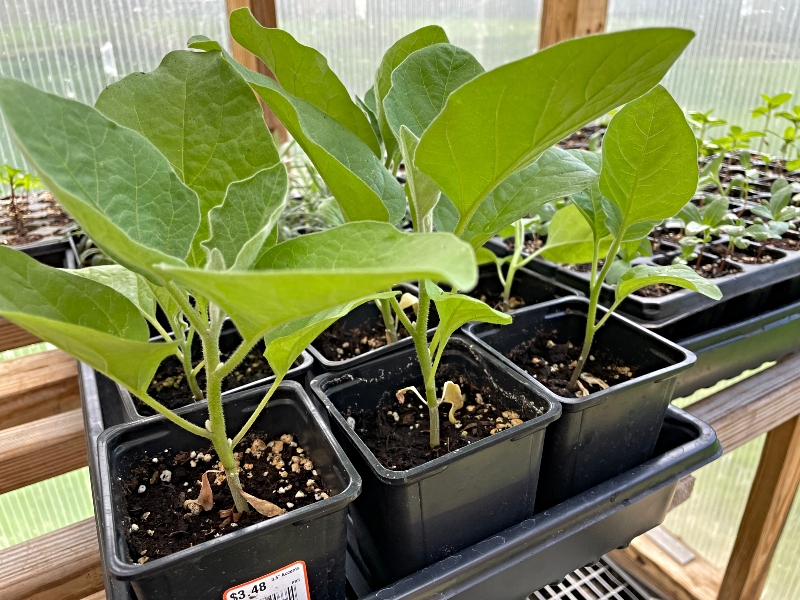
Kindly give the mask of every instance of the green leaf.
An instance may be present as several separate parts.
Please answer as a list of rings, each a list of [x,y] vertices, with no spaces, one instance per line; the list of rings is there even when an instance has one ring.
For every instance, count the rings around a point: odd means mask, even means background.
[[[262,108],[247,84],[232,66],[226,63],[220,52],[201,53],[188,51],[175,51],[166,55],[157,69],[149,73],[134,73],[105,88],[98,98],[96,108],[108,118],[143,135],[165,156],[180,179],[199,196],[201,223],[193,241],[191,262],[202,265],[205,256],[199,245],[209,237],[208,214],[212,208],[222,204],[229,183],[250,177],[259,171],[279,162],[278,153],[269,130],[264,121]]]
[[[0,78],[0,106],[11,136],[56,198],[81,225],[86,234],[113,260],[144,275],[153,275],[152,265],[160,263],[181,264],[188,254],[200,221],[197,195],[179,180],[164,157],[141,135],[116,124],[91,107],[40,91],[14,79]]]
[[[209,215],[211,238],[203,245],[208,249],[217,248],[221,252],[227,267],[237,269],[247,269],[252,266],[275,226],[285,205],[285,200],[288,187],[288,178],[285,166],[279,163],[244,180],[230,184],[223,203],[212,210]]]
[[[374,88],[376,99],[376,112],[387,156],[391,157],[397,147],[397,143],[384,113],[383,102],[392,85],[391,78],[392,72],[412,53],[433,44],[442,43],[449,43],[446,33],[440,26],[430,25],[421,28],[401,38],[390,47],[384,55],[376,73]]]
[[[441,193],[439,200],[434,209],[433,214],[433,221],[435,230],[441,232],[453,232],[458,224],[459,216],[458,211],[448,197]]]
[[[440,191],[434,182],[426,175],[418,171],[414,165],[413,159],[419,140],[406,126],[402,124],[398,137],[406,171],[407,182],[406,186],[412,222],[416,232],[432,231],[433,225],[431,215],[440,197]]]
[[[323,332],[331,325],[348,314],[354,309],[369,301],[394,297],[397,292],[383,292],[374,294],[289,322],[270,331],[264,338],[266,348],[264,354],[276,376],[283,377],[300,354]]]
[[[786,166],[786,170],[789,171],[795,171],[800,170],[800,158],[798,158],[793,160],[787,161]]]
[[[621,232],[638,223],[657,221],[674,216],[692,197],[697,187],[698,175],[696,141],[681,109],[664,88],[659,85],[651,91],[623,107],[611,120],[603,142],[603,163],[600,180],[600,191],[619,211]]]
[[[157,367],[165,357],[175,352],[176,343],[148,343],[148,328],[137,307],[124,296],[107,286],[92,279],[45,266],[21,252],[0,246],[0,274],[3,284],[0,288],[0,315],[49,342],[134,391],[144,392],[150,383]]]
[[[504,179],[533,161],[546,149],[587,123],[603,115],[613,108],[640,96],[659,81],[694,36],[690,31],[666,28],[637,30],[579,38],[552,46],[534,55],[482,74],[452,93],[444,109],[422,136],[415,161],[419,169],[432,177],[457,208],[462,218],[455,233],[460,234],[484,198]]]
[[[595,237],[605,237],[610,233],[605,223],[606,219],[603,206],[604,198],[599,187],[599,175],[602,164],[602,159],[600,153],[583,150],[569,150],[568,152],[598,174],[597,180],[585,189],[571,195],[570,197],[591,228]]]
[[[343,125],[365,143],[378,158],[382,155],[380,145],[367,117],[351,98],[343,83],[329,66],[326,58],[315,49],[301,44],[289,33],[279,29],[262,27],[253,16],[249,8],[240,8],[230,13],[230,33],[236,42],[262,60],[269,68],[285,91],[308,102]]]
[[[141,276],[119,265],[105,265],[101,266],[64,271],[69,274],[90,279],[106,286],[116,291],[133,303],[144,317],[152,322],[156,319],[156,311],[157,301],[149,283]]]
[[[242,67],[225,52],[225,57],[239,72],[276,115],[312,161],[339,204],[343,215],[348,221],[371,220],[397,222],[405,215],[406,201],[403,189],[368,147],[356,136],[345,127],[308,102],[289,94],[270,78]],[[207,47],[212,43],[219,47],[218,43],[196,36],[191,43],[192,48]]]
[[[590,186],[597,181],[598,175],[596,171],[567,151],[557,148],[549,148],[535,162],[510,176],[500,183],[480,205],[471,217],[461,236],[475,248],[479,247],[504,227],[535,211],[552,200],[573,194]]]
[[[487,264],[502,264],[506,262],[505,257],[502,258],[497,256],[494,252],[485,247],[480,247],[475,250],[477,264],[480,266]]]
[[[441,111],[451,93],[470,80],[484,72],[483,67],[469,52],[453,45],[441,43],[431,45],[412,53],[391,74],[392,86],[383,101],[383,108],[386,119],[395,137],[399,140],[401,126],[406,126],[418,139]]]
[[[702,223],[711,227],[717,227],[726,220],[729,202],[726,196],[714,196],[712,200],[698,210],[702,216]]]
[[[461,294],[445,292],[431,281],[426,280],[424,284],[431,299],[435,304],[440,319],[430,346],[435,349],[440,343],[446,343],[453,333],[465,324],[473,321],[504,325],[510,324],[512,320],[511,316],[493,309],[480,300]]]
[[[245,339],[255,339],[273,328],[295,319],[387,289],[400,282],[423,279],[441,280],[459,289],[471,289],[477,281],[477,268],[472,248],[452,235],[444,233],[403,233],[388,223],[356,222],[321,232],[305,235],[276,245],[260,257],[253,271],[213,271],[164,265],[164,270],[171,276],[220,305],[234,321]]]
[[[677,216],[686,224],[691,222],[700,223],[702,222],[702,215],[698,207],[689,200],[679,212]]]
[[[543,258],[551,261],[564,264],[579,264],[588,263],[593,260],[594,234],[588,221],[575,204],[570,204],[558,211],[550,222],[547,241],[542,253]],[[601,240],[599,256],[605,256],[610,246],[610,238],[606,237]]]
[[[369,121],[377,140],[382,144],[382,138],[378,122],[377,117],[372,109],[365,101],[356,96],[355,100],[358,106],[363,110]],[[370,92],[373,90],[370,87]],[[374,94],[373,96],[373,102],[374,100]]]
[[[628,295],[642,288],[656,284],[667,284],[695,291],[716,300],[722,299],[722,294],[717,286],[698,274],[691,268],[685,265],[656,266],[652,265],[638,265],[623,275],[617,284],[615,303],[619,303]]]

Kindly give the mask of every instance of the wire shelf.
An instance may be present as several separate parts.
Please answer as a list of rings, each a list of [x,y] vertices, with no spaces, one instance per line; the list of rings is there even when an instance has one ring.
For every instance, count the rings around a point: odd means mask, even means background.
[[[636,583],[630,581],[630,577],[606,559],[601,559],[598,563],[580,568],[568,575],[560,582],[554,585],[548,585],[530,595],[528,600],[659,600],[656,596],[649,593]]]

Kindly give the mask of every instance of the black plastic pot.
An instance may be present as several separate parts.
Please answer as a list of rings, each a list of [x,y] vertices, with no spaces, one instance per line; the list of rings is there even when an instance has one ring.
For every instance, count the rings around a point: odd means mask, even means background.
[[[595,336],[593,351],[618,358],[634,370],[645,374],[582,398],[566,398],[556,395],[503,356],[508,352],[541,332],[557,331],[557,343],[583,344],[588,300],[581,298],[568,298],[514,311],[514,324],[506,327],[475,323],[465,326],[467,335],[486,347],[520,374],[525,374],[542,395],[562,405],[563,416],[547,429],[536,509],[540,511],[551,507],[646,461],[652,454],[680,372],[690,367],[696,359],[692,353],[614,313]]]
[[[580,291],[574,288],[547,278],[526,268],[522,268],[516,272],[512,286],[511,295],[522,298],[525,302],[525,306],[530,306],[566,296],[583,295]],[[467,294],[479,298],[481,293],[502,296],[503,288],[498,277],[496,266],[492,265],[481,265],[479,273],[479,279],[475,289]],[[507,265],[504,265],[504,272],[507,272]]]
[[[372,600],[428,600],[432,598],[454,600],[520,600],[547,584],[558,581],[578,567],[596,562],[601,556],[615,548],[627,545],[631,540],[661,523],[665,517],[680,478],[719,457],[723,451],[712,428],[677,408],[669,407],[652,459],[554,507],[383,589],[376,589],[369,586],[363,558],[351,544],[352,561],[348,565],[348,579],[354,591],[351,599]]]
[[[499,360],[459,335],[449,341],[442,362],[477,375],[482,385],[490,385],[516,404],[535,403],[545,410],[541,416],[406,471],[392,471],[382,465],[346,421],[340,411],[348,407],[374,408],[387,390],[392,392],[405,386],[421,384],[422,378],[415,351],[409,340],[398,343],[394,352],[343,372],[325,374],[311,382],[311,388],[327,410],[336,437],[364,479],[363,495],[350,507],[356,538],[377,586],[388,584],[523,520],[533,513],[545,427],[560,416],[559,404],[542,398],[524,376],[508,368]]]
[[[25,253],[39,262],[48,266],[59,268],[66,268],[72,264],[67,262],[67,255],[72,253],[71,247],[68,239],[55,241],[37,242],[29,244],[12,247]]]
[[[122,405],[125,422],[135,421],[153,415],[144,415],[139,412],[136,402],[128,390],[121,386],[117,386]],[[304,382],[306,373],[311,367],[313,359],[309,353],[304,351],[287,373],[285,380],[290,381]],[[229,352],[235,350],[240,344],[242,339],[232,322],[228,322],[223,330],[219,340],[221,352]],[[274,375],[222,392],[222,396],[225,397],[237,392],[265,386],[273,383],[275,379]],[[206,402],[198,402],[176,409],[177,413],[182,414],[182,411],[197,405],[205,407]],[[162,341],[160,336],[151,341]],[[195,342],[199,347],[199,341],[195,337]]]
[[[745,370],[756,368],[765,362],[775,360],[800,349],[800,301],[791,304],[681,340],[677,343],[696,354],[697,360],[693,368],[680,372],[674,396],[679,397],[688,396],[699,389],[711,386],[722,380],[737,376]]]
[[[288,431],[293,433],[308,451],[325,483],[334,493],[330,498],[139,566],[130,559],[123,531],[126,515],[122,498],[122,481],[127,477],[133,457],[145,452],[156,453],[167,447],[176,450],[190,450],[207,443],[161,417],[121,425],[105,430],[98,439],[100,491],[98,518],[100,523],[106,568],[111,578],[130,582],[138,600],[156,599],[219,600],[227,589],[248,582],[299,561],[305,561],[311,598],[343,600],[345,591],[346,508],[360,492],[360,478],[332,436],[314,405],[297,382],[287,382],[281,386],[252,429],[270,437],[276,437]],[[224,401],[230,435],[243,425],[261,398],[263,388],[237,393]],[[193,407],[182,415],[196,424],[202,424],[206,417],[201,407]]]

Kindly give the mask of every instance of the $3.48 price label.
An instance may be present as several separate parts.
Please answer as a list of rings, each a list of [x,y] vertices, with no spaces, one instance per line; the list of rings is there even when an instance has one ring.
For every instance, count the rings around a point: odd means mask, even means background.
[[[223,600],[310,600],[310,596],[306,571],[306,564],[302,561],[298,561],[274,572],[251,581],[229,589],[223,594]]]

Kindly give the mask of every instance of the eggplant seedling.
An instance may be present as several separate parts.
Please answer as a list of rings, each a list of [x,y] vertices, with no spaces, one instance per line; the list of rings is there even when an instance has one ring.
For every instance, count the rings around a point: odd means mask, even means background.
[[[678,214],[679,218],[684,222],[684,231],[688,236],[700,238],[702,245],[698,253],[696,266],[699,268],[703,253],[713,237],[719,235],[721,227],[733,221],[735,217],[728,212],[729,202],[727,196],[714,195],[711,200],[699,208],[690,202],[685,205]]]
[[[9,186],[9,201],[10,199],[9,213],[11,217],[14,232],[18,233],[22,233],[24,227],[17,202],[20,197],[18,193],[20,189],[25,191],[26,198],[33,189],[41,188],[41,183],[38,178],[34,175],[8,165],[3,165],[0,169],[0,183]]]
[[[780,93],[774,96],[770,96],[766,94],[761,94],[764,104],[755,108],[751,112],[752,118],[758,118],[763,116],[765,118],[764,127],[761,133],[761,139],[759,143],[759,152],[762,152],[768,134],[771,133],[770,128],[770,122],[775,110],[787,102],[792,98],[792,93]]]
[[[381,291],[410,278],[442,280],[453,286],[473,286],[478,275],[473,249],[450,233],[422,235],[401,232],[388,222],[388,200],[376,195],[360,207],[385,218],[355,222],[276,244],[275,229],[287,195],[288,177],[263,118],[261,106],[230,57],[219,50],[170,52],[155,71],[126,78],[102,91],[95,108],[43,92],[13,79],[0,78],[0,108],[12,137],[54,195],[104,253],[118,264],[71,271],[50,268],[18,251],[0,246],[0,314],[109,376],[166,419],[214,445],[238,512],[248,511],[248,504],[269,517],[284,511],[243,491],[233,450],[260,415],[294,361],[313,338],[356,305],[386,295]],[[203,427],[194,424],[152,398],[147,389],[161,361],[173,354],[186,358],[193,335],[201,341],[205,388],[192,390],[207,401],[208,419]],[[243,427],[229,437],[221,395],[222,382],[262,338],[266,356],[276,378]],[[219,340],[225,318],[231,317],[243,339],[227,360],[221,359]],[[156,317],[157,307],[168,317],[173,331],[163,330]],[[163,340],[149,343],[148,322],[162,333]],[[186,146],[185,139],[212,141]]]
[[[663,87],[657,85],[653,90],[624,106],[611,121],[603,143],[599,182],[582,193],[571,196],[574,203],[559,211],[550,224],[548,242],[543,253],[546,259],[564,263],[590,262],[589,304],[584,338],[580,356],[574,367],[569,385],[574,391],[592,347],[594,336],[628,295],[646,286],[662,283],[690,289],[716,299],[722,297],[718,287],[704,279],[692,269],[683,265],[656,266],[639,264],[621,273],[615,287],[615,300],[602,317],[597,319],[599,296],[614,261],[624,244],[641,242],[658,223],[675,215],[695,193],[698,179],[697,148],[694,135],[678,105]],[[592,153],[580,153],[589,164],[597,164],[599,158]]]

